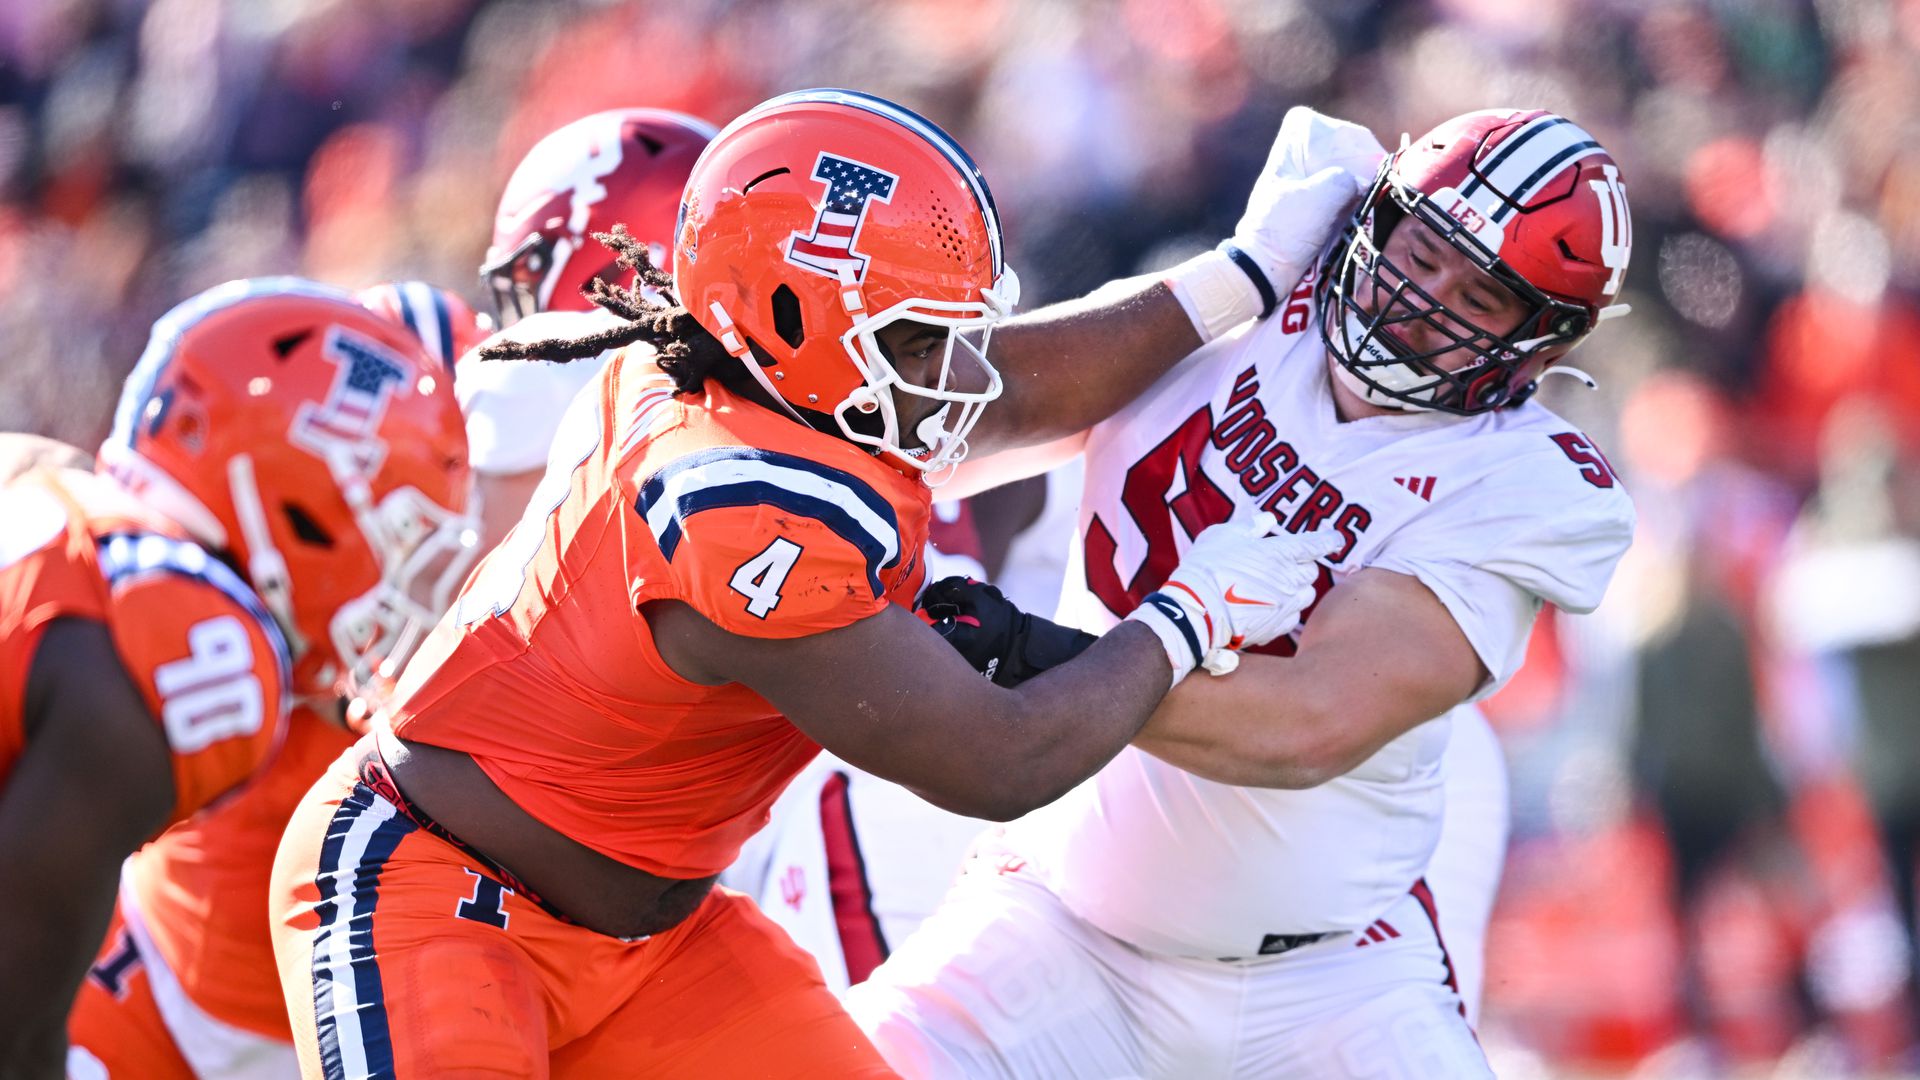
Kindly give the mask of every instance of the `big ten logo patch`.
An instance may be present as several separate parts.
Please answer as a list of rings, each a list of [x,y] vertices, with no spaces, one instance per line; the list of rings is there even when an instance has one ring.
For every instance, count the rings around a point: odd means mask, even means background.
[[[1320,274],[1319,266],[1313,266],[1288,296],[1281,312],[1281,327],[1284,332],[1290,334],[1298,333],[1305,329],[1310,322],[1312,311],[1312,300]]]
[[[779,884],[782,901],[792,910],[796,912],[801,910],[807,893],[806,876],[802,868],[797,865],[789,865],[779,879]]]

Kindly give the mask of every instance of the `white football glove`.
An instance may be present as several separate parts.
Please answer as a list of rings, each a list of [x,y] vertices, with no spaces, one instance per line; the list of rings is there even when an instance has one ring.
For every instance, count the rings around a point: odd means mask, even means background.
[[[1356,202],[1370,186],[1386,153],[1367,129],[1298,106],[1287,113],[1232,238],[1168,272],[1165,280],[1185,309],[1203,343],[1251,320],[1269,316],[1309,271]]]
[[[1234,260],[1253,277],[1256,270],[1265,277],[1262,318],[1300,282],[1319,256],[1337,227],[1374,180],[1386,152],[1370,130],[1298,105],[1286,113],[1265,165],[1250,194],[1247,206],[1228,244],[1248,258]],[[1256,289],[1263,283],[1255,276]]]
[[[1174,686],[1196,667],[1221,676],[1237,668],[1239,648],[1264,644],[1298,627],[1301,612],[1313,602],[1320,569],[1317,561],[1341,549],[1346,538],[1332,529],[1300,534],[1273,533],[1277,520],[1271,513],[1244,511],[1203,531],[1161,589],[1150,595],[1126,618],[1148,625],[1160,638],[1174,670]]]

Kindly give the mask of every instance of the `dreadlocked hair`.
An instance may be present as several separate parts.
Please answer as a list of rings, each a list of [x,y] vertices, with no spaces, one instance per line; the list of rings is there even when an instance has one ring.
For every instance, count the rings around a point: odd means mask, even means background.
[[[479,354],[482,360],[536,359],[561,363],[598,356],[607,351],[643,341],[654,349],[657,366],[674,381],[677,395],[699,392],[710,377],[737,391],[753,385],[749,374],[679,301],[670,276],[654,265],[646,244],[633,237],[624,224],[616,224],[610,232],[592,233],[594,239],[618,255],[616,264],[633,272],[633,284],[623,288],[596,276],[582,290],[583,297],[622,319],[623,323],[580,337],[555,337],[525,341],[497,340],[482,347]],[[645,295],[649,289],[665,303]]]

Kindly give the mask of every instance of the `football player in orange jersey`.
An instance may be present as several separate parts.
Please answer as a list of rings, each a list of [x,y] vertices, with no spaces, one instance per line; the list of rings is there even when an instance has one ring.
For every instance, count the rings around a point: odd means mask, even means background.
[[[97,1076],[101,1064],[80,1048],[64,1052],[67,1009],[110,922],[122,860],[139,845],[248,778],[284,739],[287,706],[328,696],[343,670],[376,662],[405,619],[421,614],[406,589],[410,575],[457,549],[465,490],[464,440],[450,388],[409,336],[335,291],[290,278],[228,283],[185,302],[161,319],[124,389],[97,474],[44,468],[0,488],[0,857],[8,868],[0,915],[12,930],[0,936],[0,1074]],[[168,1075],[167,1059],[132,1058],[139,1076]],[[139,979],[139,954],[131,951],[108,977]]]
[[[731,123],[702,154],[685,191],[671,283],[626,236],[615,244],[672,307],[601,285],[595,295],[628,322],[583,340],[494,343],[491,354],[561,358],[621,350],[570,408],[526,516],[485,562],[402,676],[394,704],[297,809],[274,864],[275,948],[306,1076],[890,1076],[801,952],[742,895],[710,887],[785,784],[820,747],[960,812],[1003,819],[1055,798],[1131,740],[1168,688],[1196,668],[1230,669],[1237,644],[1265,641],[1293,626],[1336,536],[1266,536],[1271,520],[1239,519],[1200,535],[1163,591],[1074,661],[1009,691],[980,678],[907,608],[920,587],[930,488],[976,439],[1002,448],[1075,431],[1117,408],[1202,340],[1183,303],[1162,283],[1027,322],[1006,365],[1010,399],[983,413],[1002,388],[985,340],[1013,305],[995,208],[978,171],[946,134],[901,107],[851,91],[809,91],[772,100]],[[1291,208],[1331,218],[1356,192],[1351,182]]]
[[[293,707],[282,744],[250,782],[230,797],[162,834],[126,860],[113,924],[77,997],[69,1024],[69,1043],[112,1075],[173,1076],[215,1080],[285,1077],[296,1071],[285,1008],[272,960],[265,896],[273,854],[294,804],[333,758],[354,741],[334,697],[319,692]],[[456,297],[421,282],[393,282],[362,290],[358,302],[419,338],[404,359],[435,386],[417,413],[392,416],[378,432],[382,439],[428,440],[427,453],[449,454],[444,412],[445,387],[457,355],[483,335],[472,311]],[[446,566],[421,565],[419,623],[438,617],[469,561],[450,528],[431,549]],[[281,411],[282,453],[309,455],[290,435],[301,397],[282,394],[260,406]],[[236,340],[262,357],[271,341],[298,328],[283,321]],[[387,645],[388,663],[409,650],[421,626],[397,629]],[[359,551],[361,533],[336,516],[342,553]],[[334,366],[309,371],[310,391],[326,391]],[[318,479],[322,461],[300,460],[308,481]],[[313,310],[296,307],[285,318],[313,318]],[[439,481],[431,497],[446,498],[453,488]],[[340,296],[329,293],[319,311],[328,314]],[[207,345],[196,337],[191,343],[204,358]],[[181,369],[182,377],[193,377],[194,359]],[[403,456],[418,457],[421,450],[403,447]],[[276,455],[253,451],[256,462]]]

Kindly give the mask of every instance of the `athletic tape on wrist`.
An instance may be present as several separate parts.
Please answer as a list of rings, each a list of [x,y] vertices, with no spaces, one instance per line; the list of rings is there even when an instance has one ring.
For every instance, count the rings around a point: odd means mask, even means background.
[[[1255,279],[1258,270],[1247,271],[1227,250],[1215,250],[1190,260],[1172,269],[1164,279],[1180,303],[1204,343],[1242,324],[1262,315],[1263,296],[1272,294],[1262,275]],[[1251,259],[1232,247],[1231,251],[1251,263]]]
[[[1145,625],[1159,637],[1173,669],[1173,685],[1177,685],[1186,675],[1199,666],[1207,653],[1192,619],[1177,600],[1161,592],[1154,592],[1145,597],[1139,607],[1126,617]]]
[[[1259,298],[1260,308],[1257,318],[1268,318],[1278,306],[1278,297],[1269,279],[1254,259],[1239,247],[1229,242],[1224,242],[1219,249],[1245,274],[1255,288]]]

